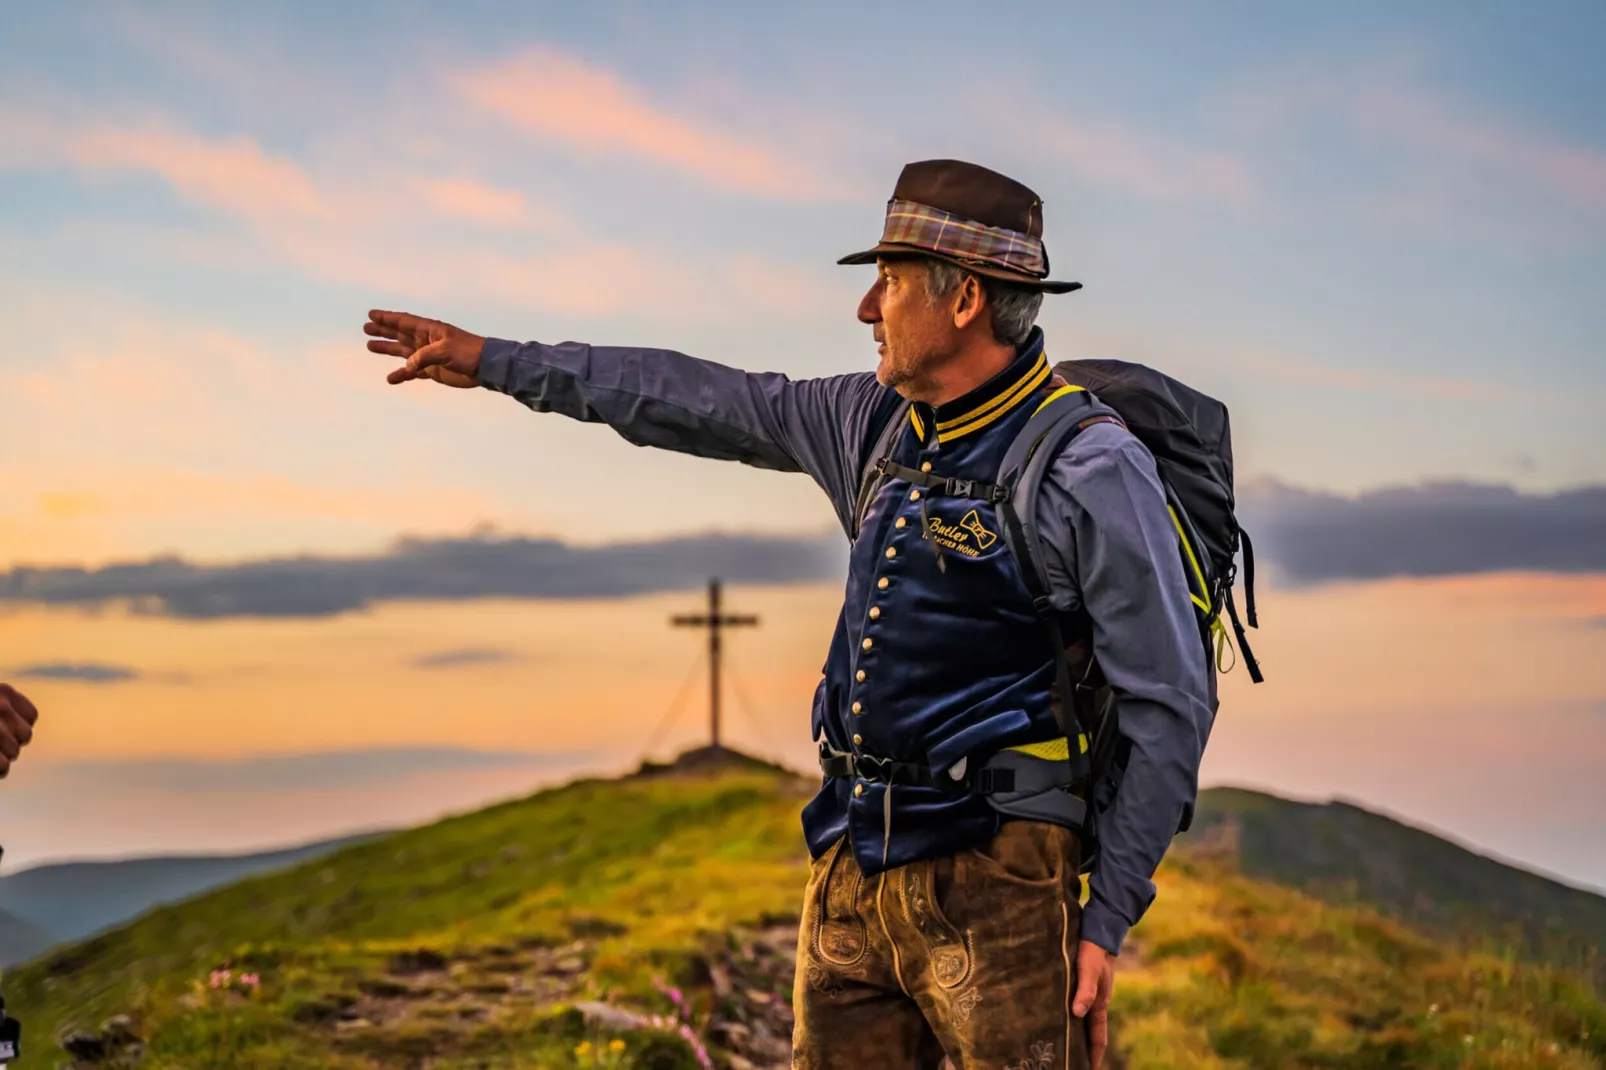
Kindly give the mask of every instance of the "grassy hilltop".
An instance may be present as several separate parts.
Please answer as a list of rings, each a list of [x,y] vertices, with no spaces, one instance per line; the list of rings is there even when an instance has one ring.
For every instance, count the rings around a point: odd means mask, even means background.
[[[1239,873],[1303,890],[1335,904],[1368,906],[1464,948],[1517,951],[1527,960],[1557,965],[1592,978],[1606,992],[1606,897],[1480,855],[1432,833],[1345,802],[1303,803],[1243,789],[1215,788],[1203,793],[1194,826],[1184,843],[1205,844],[1228,855]]]
[[[754,763],[714,764],[612,781],[584,781],[425,827],[367,841],[277,874],[255,877],[175,905],[6,973],[5,999],[26,1028],[24,1068],[73,1063],[54,1039],[68,1035],[79,1065],[148,1067],[648,1067],[787,1066],[790,983],[800,893],[807,869],[797,818],[811,784]],[[1122,1064],[1141,1068],[1594,1067],[1606,1063],[1606,1010],[1588,985],[1548,969],[1457,950],[1364,909],[1337,906],[1239,872],[1228,859],[1178,853],[1162,868],[1158,902],[1134,933],[1118,976],[1117,1036]]]

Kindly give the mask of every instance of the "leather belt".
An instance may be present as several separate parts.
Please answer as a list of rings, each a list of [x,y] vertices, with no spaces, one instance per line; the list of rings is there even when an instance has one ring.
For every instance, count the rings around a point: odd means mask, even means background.
[[[955,794],[983,794],[1008,793],[1023,789],[1017,786],[1016,770],[986,767],[966,768],[962,776],[956,778],[947,772],[937,773],[926,765],[889,759],[861,753],[857,754],[835,752],[823,740],[818,751],[821,772],[828,777],[853,777],[871,782],[893,785],[929,787]]]

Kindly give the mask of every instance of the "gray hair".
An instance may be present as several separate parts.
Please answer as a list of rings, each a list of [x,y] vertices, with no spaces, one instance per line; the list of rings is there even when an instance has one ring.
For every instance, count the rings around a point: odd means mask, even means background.
[[[991,312],[994,339],[1002,344],[1018,346],[1025,342],[1038,315],[1044,292],[1033,287],[1016,284],[976,273],[977,279],[984,289]],[[927,268],[925,285],[928,296],[934,300],[949,296],[960,287],[966,275],[973,273],[953,262],[928,257],[924,258]]]

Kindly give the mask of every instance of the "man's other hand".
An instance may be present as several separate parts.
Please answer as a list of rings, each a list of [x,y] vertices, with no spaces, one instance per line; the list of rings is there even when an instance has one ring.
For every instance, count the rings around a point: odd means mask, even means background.
[[[405,363],[387,376],[387,382],[397,384],[418,378],[429,378],[448,386],[467,388],[480,386],[477,375],[484,338],[445,323],[402,312],[371,310],[363,331],[374,338],[366,344],[371,352],[404,358]]]
[[[8,684],[0,683],[0,778],[4,778],[19,755],[21,748],[30,742],[38,715],[37,709],[32,702]]]
[[[1077,981],[1072,1013],[1086,1021],[1090,1047],[1091,1065],[1094,1070],[1099,1070],[1109,1041],[1108,1026],[1108,1013],[1114,978],[1115,958],[1104,949],[1088,941],[1080,941],[1077,957]]]

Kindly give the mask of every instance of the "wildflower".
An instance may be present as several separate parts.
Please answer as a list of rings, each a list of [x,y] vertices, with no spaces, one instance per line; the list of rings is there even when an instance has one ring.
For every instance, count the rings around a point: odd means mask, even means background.
[[[706,1049],[697,1035],[687,1024],[682,1023],[679,1028],[679,1033],[693,1049],[700,1066],[705,1070],[713,1070],[713,1065]]]
[[[624,1040],[616,1038],[610,1042],[609,1047],[610,1051],[617,1053],[623,1052],[626,1048],[626,1044]]]
[[[229,983],[231,976],[231,971],[226,970],[215,970],[211,972],[209,980],[209,986],[213,989],[218,989],[226,987]]]
[[[239,984],[246,988],[253,989],[259,987],[260,982],[259,975],[255,972],[243,974],[239,977]]]
[[[1439,1005],[1436,1003],[1430,1005],[1427,1012],[1429,1017],[1436,1015],[1439,1009]]]

